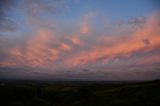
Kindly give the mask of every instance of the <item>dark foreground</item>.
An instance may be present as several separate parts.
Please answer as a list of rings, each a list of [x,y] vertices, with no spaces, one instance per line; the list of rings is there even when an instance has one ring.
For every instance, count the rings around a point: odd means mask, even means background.
[[[94,82],[67,82],[45,83],[37,83],[31,82],[27,83],[23,82],[19,83],[3,82],[2,80],[0,87],[0,106],[120,106],[118,105],[127,106],[160,106],[160,80],[153,80],[155,81],[141,82],[134,83],[136,82],[128,83],[116,83]]]

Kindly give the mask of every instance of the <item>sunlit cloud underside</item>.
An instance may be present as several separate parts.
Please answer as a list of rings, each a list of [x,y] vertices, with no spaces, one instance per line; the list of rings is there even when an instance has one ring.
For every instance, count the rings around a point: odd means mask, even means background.
[[[73,10],[73,5],[70,5],[70,0],[50,1],[44,0],[36,1],[24,0],[20,1],[6,2],[2,0],[1,2],[4,6],[0,8],[0,12],[2,11],[0,22],[0,68],[1,66],[0,74],[1,78],[15,77],[20,78],[46,78],[50,79],[59,78],[72,79],[103,80],[116,80],[137,79],[135,80],[144,79],[151,79],[160,78],[160,28],[160,14],[158,10],[153,11],[144,16],[144,14],[133,17],[127,17],[127,19],[115,19],[109,18],[110,14],[95,9],[89,9],[85,11],[82,8],[85,1],[78,0],[74,2],[77,5],[81,5],[79,11]],[[70,16],[73,12],[77,12],[76,15]],[[38,72],[38,76],[34,75]],[[4,11],[8,10],[8,12]]]

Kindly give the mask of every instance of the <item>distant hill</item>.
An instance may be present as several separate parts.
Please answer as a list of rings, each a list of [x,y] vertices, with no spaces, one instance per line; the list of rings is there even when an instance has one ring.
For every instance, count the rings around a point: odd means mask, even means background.
[[[77,82],[75,81],[67,82],[69,81],[50,82],[49,83],[39,81],[35,82],[29,81],[24,81],[15,83],[15,81],[11,82],[3,81],[1,81],[0,86],[0,96],[1,100],[0,102],[0,106],[120,106],[118,105],[127,106],[160,106],[160,79],[151,81],[135,82],[117,82],[111,83],[100,81],[102,82],[95,81],[91,81],[85,82],[81,81]]]

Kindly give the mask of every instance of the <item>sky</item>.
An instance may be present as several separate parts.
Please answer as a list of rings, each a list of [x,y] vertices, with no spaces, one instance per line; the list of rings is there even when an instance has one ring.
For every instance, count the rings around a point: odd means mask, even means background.
[[[0,79],[24,79],[47,80],[151,80],[160,78],[160,0],[0,0]]]

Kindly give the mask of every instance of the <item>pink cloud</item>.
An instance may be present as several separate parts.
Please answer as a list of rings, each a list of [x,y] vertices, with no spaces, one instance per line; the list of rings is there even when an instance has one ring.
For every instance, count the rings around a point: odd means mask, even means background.
[[[158,15],[151,16],[147,21],[144,27],[137,29],[132,33],[128,33],[124,35],[117,37],[117,35],[108,35],[106,31],[104,34],[102,34],[107,36],[104,36],[97,35],[91,30],[91,26],[88,24],[91,16],[89,15],[85,20],[80,29],[81,31],[70,35],[66,34],[65,37],[58,34],[60,33],[56,33],[56,30],[50,30],[43,27],[37,27],[36,33],[32,33],[33,35],[28,37],[22,44],[22,46],[18,45],[11,48],[5,48],[9,55],[2,61],[0,61],[0,66],[12,66],[21,67],[21,66],[45,68],[52,68],[58,64],[61,66],[72,67],[91,64],[108,64],[109,61],[116,60],[112,62],[117,62],[121,60],[118,58],[122,56],[128,58],[132,57],[134,53],[143,52],[144,54],[149,51],[156,50],[154,49],[159,49],[160,45],[160,31]],[[158,56],[150,59],[145,60],[149,62],[154,60],[159,61]],[[88,34],[91,36],[81,36],[81,34]],[[116,34],[116,29],[115,32]]]

